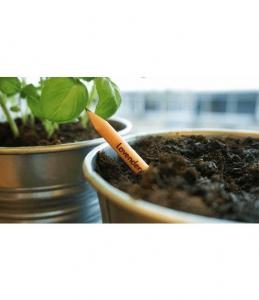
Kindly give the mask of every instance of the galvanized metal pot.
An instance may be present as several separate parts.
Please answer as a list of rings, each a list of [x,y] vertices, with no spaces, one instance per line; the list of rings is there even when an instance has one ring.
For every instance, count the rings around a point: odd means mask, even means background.
[[[60,223],[64,223],[68,222],[72,223],[87,222],[87,223],[100,222],[100,212],[98,200],[96,193],[89,184],[85,182],[82,170],[82,164],[87,153],[105,141],[101,138],[97,139],[68,144],[49,146],[6,148],[0,148],[0,222],[5,223],[15,222]],[[118,118],[113,119],[121,124],[123,128],[119,133],[123,135],[128,134],[131,129],[131,124],[126,120]]]
[[[134,199],[128,194],[114,187],[102,178],[95,170],[96,162],[96,158],[99,151],[104,151],[108,156],[115,157],[118,155],[107,145],[101,145],[90,152],[85,159],[83,168],[85,177],[98,192],[102,213],[103,222],[108,223],[209,223],[230,222],[228,221],[202,216],[167,208],[157,205],[141,199],[138,200]],[[215,136],[247,137],[249,136],[259,138],[259,132],[243,131],[221,130],[184,130],[182,131],[177,131],[163,132],[152,134],[142,134],[133,136],[129,136],[126,140],[131,144],[145,137],[157,135],[174,138],[182,136],[196,135]]]

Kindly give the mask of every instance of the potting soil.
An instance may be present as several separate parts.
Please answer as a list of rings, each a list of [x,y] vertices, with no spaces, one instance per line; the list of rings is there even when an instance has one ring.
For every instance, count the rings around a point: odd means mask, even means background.
[[[63,124],[60,124],[58,129],[54,133],[50,138],[48,135],[42,124],[39,120],[36,120],[35,125],[32,127],[28,121],[25,126],[20,119],[17,119],[16,122],[20,132],[20,137],[14,138],[8,123],[0,123],[0,147],[10,147],[33,146],[42,146],[63,144],[89,140],[101,137],[89,123],[85,129],[80,122]],[[109,121],[113,127],[117,130],[122,130],[121,124],[115,121]]]
[[[133,197],[143,199],[162,206],[200,215],[244,222],[259,222],[259,139],[249,137],[244,139],[197,136],[181,137],[175,139],[155,136],[141,140],[132,146],[150,166],[148,170],[140,175],[136,175],[119,159],[112,159],[103,152],[99,154],[97,161],[97,171],[114,186],[128,193]]]

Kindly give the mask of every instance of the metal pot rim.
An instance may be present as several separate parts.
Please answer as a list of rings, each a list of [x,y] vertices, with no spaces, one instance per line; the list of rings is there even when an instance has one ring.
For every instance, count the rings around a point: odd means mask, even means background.
[[[93,168],[92,164],[98,152],[106,149],[110,147],[108,144],[103,144],[90,151],[86,157],[83,164],[83,169],[85,177],[97,191],[106,196],[113,202],[122,206],[133,212],[140,212],[147,216],[151,216],[159,222],[176,222],[176,220],[180,223],[233,223],[232,221],[208,217],[180,211],[160,206],[141,199],[134,199],[128,194],[116,188],[102,178]],[[177,137],[177,136],[200,135],[200,134],[210,136],[225,136],[242,137],[251,136],[259,138],[259,132],[255,131],[220,129],[210,129],[202,128],[200,129],[189,129],[177,130],[161,131],[131,135],[130,135],[125,139],[129,142],[133,142],[144,137],[159,135]]]
[[[56,145],[42,146],[37,146],[15,147],[0,147],[0,155],[3,154],[25,154],[46,153],[55,152],[66,151],[83,148],[88,146],[93,147],[100,144],[104,143],[106,141],[102,138],[98,138],[96,139],[95,139],[84,141]],[[116,117],[111,119],[111,120],[119,122],[125,125],[125,128],[119,131],[120,135],[125,135],[129,133],[132,128],[132,123],[129,121],[123,118]]]

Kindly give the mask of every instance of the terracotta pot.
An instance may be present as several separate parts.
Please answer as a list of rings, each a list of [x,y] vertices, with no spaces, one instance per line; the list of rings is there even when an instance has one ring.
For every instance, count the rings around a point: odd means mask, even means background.
[[[82,222],[100,222],[101,218],[97,195],[90,185],[85,182],[82,170],[82,164],[85,157],[93,148],[105,142],[101,137],[97,139],[68,144],[49,146],[8,148],[6,147],[0,148],[0,222],[24,222],[28,223],[33,222],[41,223],[66,222],[71,222],[75,223]],[[120,134],[124,135],[128,134],[131,129],[131,125],[128,121],[118,118],[112,119],[123,125]]]
[[[102,178],[95,170],[97,152],[104,151],[108,156],[115,157],[118,155],[106,144],[96,148],[89,153],[86,158],[83,166],[84,174],[87,180],[96,190],[98,192],[102,213],[103,222],[108,223],[190,223],[201,223],[230,222],[230,221],[202,216],[163,207],[149,202],[144,199],[134,199],[128,194],[114,187]],[[162,132],[136,135],[127,137],[126,140],[131,144],[144,138],[159,135],[174,138],[182,136],[197,135],[212,136],[247,137],[249,136],[259,138],[259,132],[224,130],[206,130],[190,130]]]

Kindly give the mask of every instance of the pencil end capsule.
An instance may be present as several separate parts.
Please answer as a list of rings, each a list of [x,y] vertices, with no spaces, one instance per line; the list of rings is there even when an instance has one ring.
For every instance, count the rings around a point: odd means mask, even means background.
[[[105,139],[118,154],[124,161],[132,170],[133,172],[138,173],[145,171],[150,167],[146,163],[136,152],[116,131],[109,123],[94,113],[86,109],[88,117],[96,131]]]

